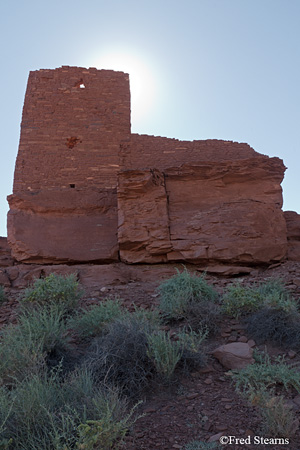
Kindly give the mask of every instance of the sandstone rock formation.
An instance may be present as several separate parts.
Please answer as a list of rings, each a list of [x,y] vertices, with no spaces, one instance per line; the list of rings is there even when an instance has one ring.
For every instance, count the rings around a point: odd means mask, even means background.
[[[167,254],[172,251],[169,227],[170,227],[168,205],[164,174],[157,170],[148,170],[125,171],[120,173],[118,187],[118,238],[120,249],[120,254],[121,260],[129,263],[146,262],[150,263],[167,262]]]
[[[213,356],[218,359],[221,364],[227,369],[243,369],[248,365],[254,363],[253,354],[253,349],[247,343],[237,342],[226,344],[219,347],[213,351]]]
[[[291,211],[284,211],[284,217],[286,221],[287,228],[288,250],[288,259],[294,261],[300,261],[300,215],[295,212]]]
[[[231,264],[239,266],[277,262],[286,258],[287,248],[286,223],[283,216],[281,184],[285,169],[281,160],[257,154],[249,145],[217,140],[197,141],[190,142],[130,133],[130,96],[128,75],[120,72],[62,66],[55,70],[42,70],[30,73],[23,111],[20,143],[15,172],[13,194],[8,197],[10,208],[8,216],[8,240],[14,258],[25,263],[67,263],[84,262],[103,263],[121,260],[127,263],[155,263],[171,261],[183,261],[201,264]]]
[[[156,170],[125,171],[120,173],[118,186],[119,242],[121,259],[127,263],[147,262],[186,261],[195,263],[221,261],[236,263],[257,264],[284,259],[287,247],[285,222],[281,209],[282,198],[280,184],[284,171],[284,167],[280,159],[261,157],[227,162],[207,162],[166,169],[163,173]]]
[[[0,237],[0,267],[5,267],[13,265],[14,261],[14,257],[13,259],[11,255],[11,250],[6,237]]]
[[[71,189],[69,190],[43,190],[35,192],[25,192],[9,196],[10,210],[8,214],[8,236],[14,257],[19,261],[34,262],[44,264],[48,262],[52,263],[77,262],[91,261],[96,262],[110,262],[118,260],[117,224],[117,198],[115,190],[106,189]]]

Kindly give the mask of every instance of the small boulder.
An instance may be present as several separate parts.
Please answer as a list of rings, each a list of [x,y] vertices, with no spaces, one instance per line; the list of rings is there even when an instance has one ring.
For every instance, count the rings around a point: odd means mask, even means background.
[[[253,350],[247,343],[239,342],[233,342],[219,347],[212,352],[213,356],[227,369],[241,369],[254,362],[253,355]]]

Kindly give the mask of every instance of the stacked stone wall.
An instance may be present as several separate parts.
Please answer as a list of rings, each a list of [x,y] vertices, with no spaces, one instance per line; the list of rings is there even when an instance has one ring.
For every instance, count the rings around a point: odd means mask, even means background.
[[[231,161],[245,159],[260,156],[255,150],[245,143],[239,143],[230,141],[214,140],[181,141],[176,139],[144,135],[132,134],[131,139],[130,147],[123,145],[123,153],[121,156],[121,165],[126,169],[155,168],[162,170],[171,167],[178,167],[184,164],[189,164],[198,163],[202,161]]]
[[[121,72],[63,66],[54,70],[42,70],[30,72],[23,110],[19,150],[16,164],[13,189],[14,193],[44,189],[84,188],[95,185],[101,188],[116,188],[119,165],[119,150],[121,142],[128,142],[130,135],[130,103],[129,76]]]

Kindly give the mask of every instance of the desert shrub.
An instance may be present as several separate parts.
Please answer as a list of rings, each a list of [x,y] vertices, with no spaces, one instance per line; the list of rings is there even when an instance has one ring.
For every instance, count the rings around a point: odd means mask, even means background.
[[[117,445],[118,440],[122,438],[126,430],[135,420],[135,408],[130,409],[126,400],[122,399],[116,389],[110,389],[105,386],[96,387],[91,373],[86,369],[76,371],[62,383],[58,370],[50,372],[43,371],[30,377],[18,384],[14,390],[0,389],[0,418],[2,426],[2,440],[7,442],[12,439],[14,448],[25,450],[70,450],[76,448],[89,449],[90,439],[95,433],[88,433],[88,429],[91,425],[90,421],[101,425],[104,432],[102,436],[106,440],[95,443],[107,444],[111,442]],[[108,446],[96,447],[105,449],[112,448]]]
[[[60,425],[60,418],[62,403],[62,395],[55,372],[49,377],[44,370],[39,373],[27,378],[17,385],[14,390],[1,391],[2,399],[0,403],[1,410],[5,401],[11,402],[11,407],[5,421],[4,430],[2,434],[3,438],[13,440],[14,448],[30,450],[36,450],[40,449],[51,450],[55,448],[53,440],[54,434],[57,436]],[[0,414],[3,415],[3,410]]]
[[[164,282],[159,286],[160,300],[159,308],[163,317],[167,320],[187,319],[194,327],[196,325],[200,327],[205,324],[209,328],[213,328],[218,314],[218,310],[215,302],[218,296],[215,290],[206,281],[203,276],[199,276],[191,274],[185,269],[180,274],[179,270],[176,275]]]
[[[295,432],[296,418],[291,406],[288,405],[285,398],[282,396],[277,396],[264,393],[262,397],[262,401],[260,406],[262,419],[262,430],[264,434],[269,436],[282,438],[283,437],[288,438],[292,437]]]
[[[246,314],[258,310],[262,306],[263,302],[263,298],[261,294],[254,288],[242,286],[241,283],[237,283],[230,285],[227,289],[223,299],[222,308],[225,313],[236,318],[240,317],[242,314]]]
[[[294,314],[298,315],[298,307],[297,303],[294,298],[290,296],[290,294],[281,279],[271,279],[267,281],[258,285],[257,292],[264,298],[263,303],[264,307],[265,307],[282,311],[288,314]]]
[[[1,332],[0,359],[0,377],[4,379],[8,382],[9,378],[12,383],[14,378],[20,380],[25,378],[27,374],[38,370],[43,365],[46,355],[51,353],[56,348],[62,349],[67,347],[67,340],[65,336],[66,327],[63,318],[63,312],[60,307],[54,304],[49,304],[34,310],[26,310],[22,312],[16,325],[9,325],[3,328]]]
[[[97,449],[101,450],[118,449],[128,430],[138,418],[135,414],[136,409],[140,403],[135,404],[129,412],[125,411],[122,416],[120,415],[119,400],[117,397],[118,410],[116,415],[115,407],[110,400],[108,403],[107,400],[103,406],[101,418],[97,420],[88,420],[84,423],[79,425],[78,429],[79,435],[79,439],[77,443],[77,448],[84,450],[92,450]]]
[[[108,325],[107,331],[104,336],[95,338],[92,342],[86,357],[86,363],[91,369],[98,382],[105,380],[105,382],[119,387],[128,396],[134,397],[140,393],[154,373],[154,369],[153,364],[147,353],[148,345],[147,335],[152,330],[149,324],[126,316],[123,320],[119,319]]]
[[[274,364],[271,363],[270,357],[266,354],[254,353],[256,362],[239,371],[233,371],[232,377],[235,382],[237,391],[249,400],[251,404],[258,407],[261,418],[262,429],[261,432],[272,437],[290,437],[294,434],[297,423],[293,411],[282,395],[275,395],[275,388],[281,387],[287,391],[292,387],[300,393],[300,372],[286,363],[283,358],[277,358]]]
[[[285,312],[277,309],[264,308],[248,316],[245,320],[247,327],[248,334],[255,339],[258,344],[266,342],[270,342],[276,345],[288,347],[298,350],[300,347],[300,325],[299,318],[297,315]]]
[[[201,301],[193,301],[188,304],[186,308],[185,317],[187,322],[192,328],[196,330],[200,330],[206,328],[209,333],[215,333],[218,329],[218,321],[220,310],[219,306],[217,304],[210,301],[206,301],[202,299]]]
[[[300,372],[286,363],[283,358],[277,358],[274,364],[271,362],[270,357],[266,354],[262,354],[255,353],[256,362],[249,365],[243,369],[238,371],[233,371],[232,377],[236,385],[236,389],[241,392],[259,391],[279,385],[283,386],[287,391],[290,387],[294,387],[300,393]]]
[[[0,285],[0,304],[4,302],[6,299],[5,292],[3,286]]]
[[[159,310],[155,309],[146,309],[138,307],[135,304],[134,309],[134,310],[131,314],[131,316],[137,320],[138,322],[142,322],[150,324],[154,329],[158,327],[162,324],[162,318],[161,318]]]
[[[67,276],[62,276],[53,273],[46,277],[41,279],[36,279],[32,287],[26,289],[22,298],[23,304],[33,303],[37,304],[54,303],[63,305],[68,312],[76,308],[83,292],[79,289],[79,285],[74,274]]]
[[[199,349],[207,338],[208,336],[208,332],[207,328],[205,328],[201,329],[196,332],[190,327],[188,328],[184,327],[181,331],[177,333],[178,340],[183,348],[187,348],[195,352],[199,351]]]
[[[66,345],[66,339],[64,335],[66,330],[66,326],[64,318],[64,310],[54,304],[49,304],[34,310],[25,311],[20,315],[17,327],[20,329],[24,341],[31,342],[32,349],[36,346],[41,346],[42,351],[46,353],[50,352],[56,345]]]
[[[182,354],[182,346],[179,342],[175,342],[171,340],[169,334],[162,331],[158,331],[148,335],[148,348],[147,353],[149,357],[154,363],[156,369],[159,375],[163,376],[166,380],[170,380],[174,372],[175,368],[177,364],[181,358]]]
[[[20,380],[26,377],[29,373],[39,370],[37,369],[44,364],[44,357],[41,344],[32,347],[32,341],[29,342],[23,339],[22,332],[18,326],[9,325],[2,329],[1,334],[0,357],[0,376],[4,384],[14,384],[16,380]]]
[[[201,329],[197,332],[190,328],[188,331],[184,328],[181,332],[177,334],[178,342],[180,344],[182,353],[180,363],[181,366],[183,366],[184,370],[189,372],[194,369],[205,366],[207,359],[204,349],[203,344],[208,336],[208,332],[207,328]]]
[[[236,318],[238,318],[243,315],[251,314],[263,308],[281,311],[288,314],[298,314],[298,309],[296,301],[291,296],[281,280],[270,279],[268,281],[250,286],[242,286],[241,283],[237,283],[230,285],[227,289],[223,299],[222,309],[225,313]]]
[[[220,446],[217,442],[213,442],[209,443],[210,442],[199,441],[194,440],[184,446],[183,449],[184,450],[211,450],[215,449],[216,450],[220,448]]]
[[[97,336],[101,335],[109,323],[113,322],[115,319],[119,318],[123,315],[125,315],[125,311],[122,307],[119,299],[107,299],[107,300],[91,307],[89,310],[82,310],[75,316],[70,319],[68,323],[68,327],[73,328],[76,332],[81,338],[88,338]]]
[[[298,427],[297,420],[290,405],[288,405],[286,399],[281,395],[276,395],[273,389],[269,390],[264,386],[262,385],[257,389],[250,388],[247,393],[248,399],[252,405],[256,406],[261,417],[261,428],[260,432],[268,436],[283,438],[287,438],[292,437]]]

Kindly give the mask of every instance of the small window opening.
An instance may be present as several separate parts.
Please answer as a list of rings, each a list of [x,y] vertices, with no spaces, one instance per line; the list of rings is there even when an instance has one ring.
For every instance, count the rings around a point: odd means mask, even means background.
[[[77,88],[81,88],[81,89],[86,87],[84,83],[82,77],[80,80],[75,83],[74,87]]]
[[[70,188],[75,188],[75,184],[70,184],[70,186],[69,184]]]

